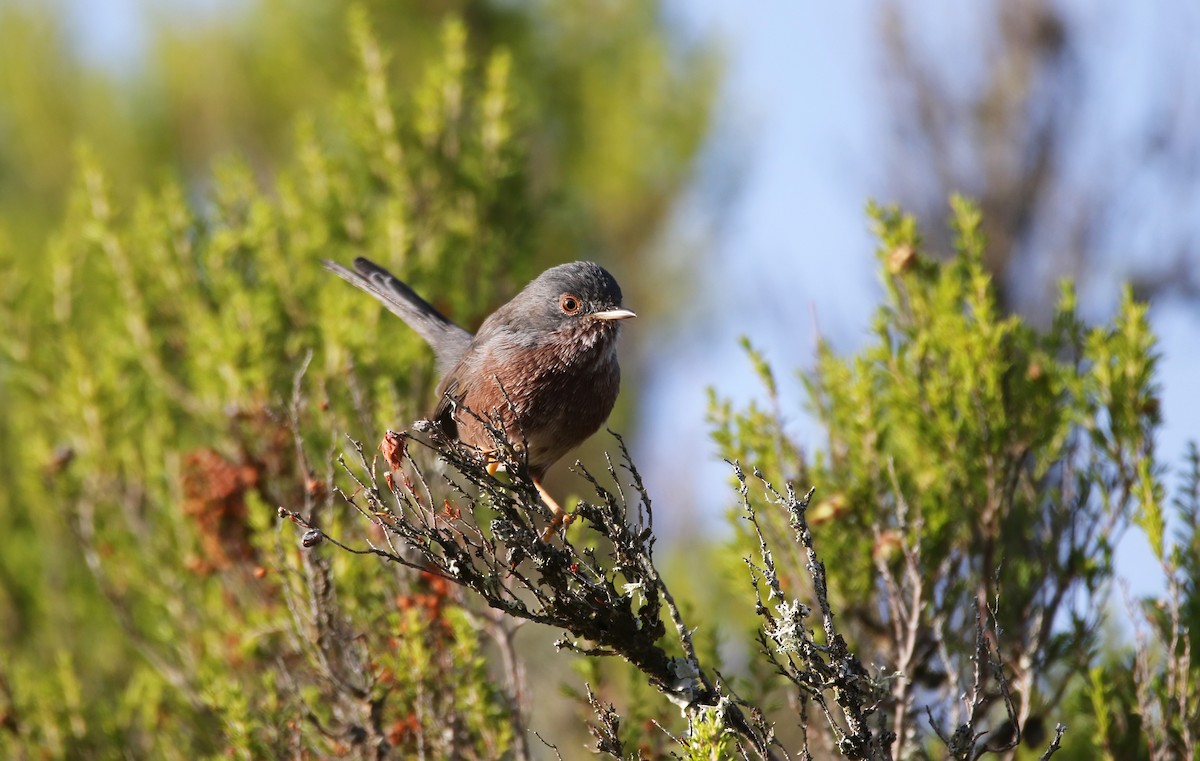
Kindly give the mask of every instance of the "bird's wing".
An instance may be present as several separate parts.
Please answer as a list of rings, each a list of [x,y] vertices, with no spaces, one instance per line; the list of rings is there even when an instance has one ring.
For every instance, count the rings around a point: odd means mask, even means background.
[[[453,371],[442,382],[437,389],[438,399],[430,418],[442,431],[444,435],[451,439],[458,439],[458,428],[455,413],[460,391],[458,382]]]
[[[355,272],[335,262],[323,260],[324,267],[345,280],[375,297],[390,311],[400,317],[434,349],[439,372],[444,374],[456,365],[462,358],[472,338],[472,334],[456,324],[423,299],[408,286],[385,269],[365,258],[359,257],[354,260]]]

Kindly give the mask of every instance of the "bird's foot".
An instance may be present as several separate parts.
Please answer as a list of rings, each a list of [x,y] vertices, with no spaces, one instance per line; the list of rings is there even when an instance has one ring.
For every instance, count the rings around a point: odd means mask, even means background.
[[[541,540],[548,541],[560,528],[565,529],[573,521],[574,516],[559,505],[543,486],[538,478],[532,480],[543,501],[550,508],[552,515],[552,520],[542,533]]]
[[[559,529],[565,530],[574,520],[575,516],[571,513],[562,512],[554,515],[551,521],[541,534],[542,541],[548,542]]]

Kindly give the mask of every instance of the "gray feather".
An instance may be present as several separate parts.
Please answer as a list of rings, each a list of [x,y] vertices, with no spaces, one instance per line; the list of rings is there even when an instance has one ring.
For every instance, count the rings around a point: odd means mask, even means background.
[[[354,260],[354,272],[335,262],[322,260],[325,267],[348,282],[375,297],[390,311],[401,318],[431,346],[435,352],[439,374],[444,374],[454,367],[464,355],[473,337],[471,333],[453,322],[388,271],[365,258],[359,257]]]

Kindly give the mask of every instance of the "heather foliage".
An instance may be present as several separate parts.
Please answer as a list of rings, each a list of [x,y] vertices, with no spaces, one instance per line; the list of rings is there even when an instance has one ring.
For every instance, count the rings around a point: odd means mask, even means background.
[[[1153,636],[1167,645],[1165,662],[1139,647],[1138,695],[1144,695],[1143,714],[1177,730],[1196,709],[1195,661],[1184,647],[1195,582],[1186,548],[1195,542],[1193,483],[1182,491],[1178,507],[1187,519],[1175,547],[1168,547],[1163,475],[1154,447],[1159,418],[1155,340],[1147,321],[1147,307],[1126,294],[1108,325],[1086,326],[1077,315],[1073,289],[1065,282],[1051,323],[1042,330],[998,309],[990,277],[981,266],[987,244],[975,206],[952,198],[955,254],[942,264],[927,257],[913,219],[892,208],[872,208],[886,299],[875,315],[872,343],[852,358],[840,357],[822,343],[813,370],[803,375],[812,411],[828,437],[820,451],[806,452],[789,438],[771,366],[748,345],[770,403],[741,410],[713,398],[714,436],[726,459],[758,463],[772,481],[818,486],[808,521],[828,561],[829,594],[854,650],[876,669],[885,689],[878,706],[894,736],[894,755],[916,752],[940,736],[955,758],[1025,742],[1038,747],[1056,722],[1073,723],[1064,705],[1088,685],[1082,677],[1095,668],[1093,682],[1105,685],[1099,655],[1114,593],[1113,547],[1133,524],[1142,529],[1173,580],[1167,599],[1147,602],[1168,612],[1151,616]],[[806,589],[807,560],[794,544],[774,557],[784,589]],[[760,532],[779,549],[794,527],[785,513],[759,511]],[[1095,737],[1070,737],[1075,744],[1108,742],[1119,732],[1110,725]],[[759,546],[759,536],[739,521],[745,553]],[[959,742],[955,732],[965,726],[970,740]],[[1162,749],[1168,729],[1149,746]]]

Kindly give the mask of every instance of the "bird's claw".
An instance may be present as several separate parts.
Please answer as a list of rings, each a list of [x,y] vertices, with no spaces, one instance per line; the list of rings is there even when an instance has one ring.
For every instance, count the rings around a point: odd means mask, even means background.
[[[555,514],[551,521],[543,531],[541,535],[542,541],[548,542],[559,529],[565,530],[574,521],[575,516],[571,513],[561,512]]]

